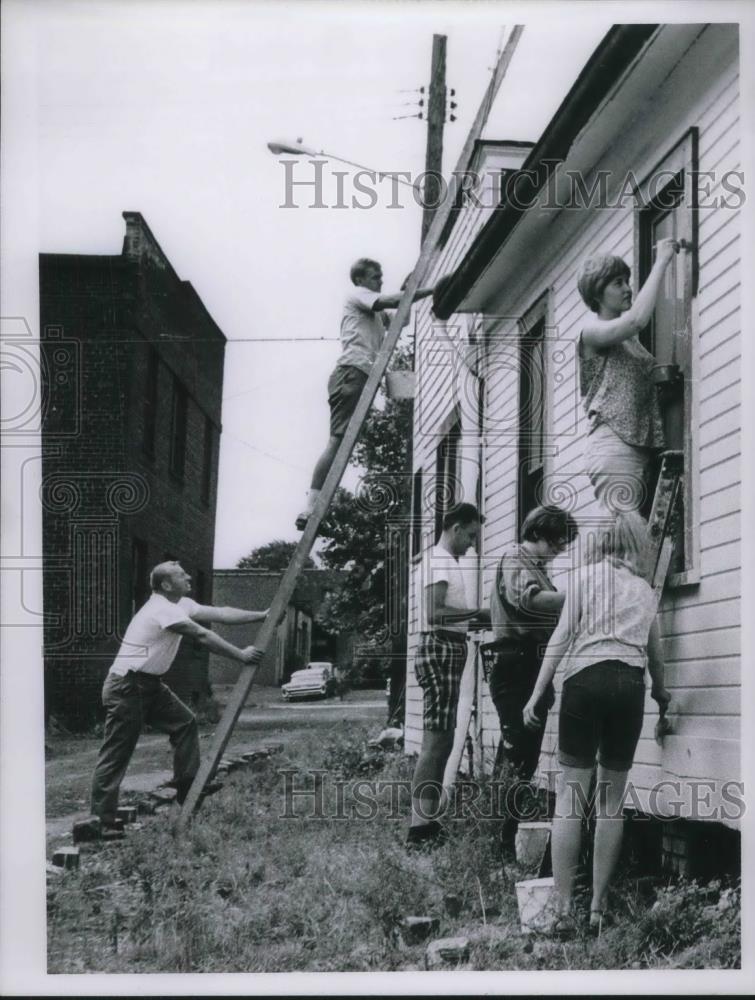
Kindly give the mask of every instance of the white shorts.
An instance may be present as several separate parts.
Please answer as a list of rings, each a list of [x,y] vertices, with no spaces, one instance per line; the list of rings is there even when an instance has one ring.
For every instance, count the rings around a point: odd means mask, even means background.
[[[584,454],[584,467],[593,487],[597,500],[613,514],[630,510],[639,510],[643,505],[647,495],[647,476],[653,449],[636,447],[625,443],[606,423],[601,423],[586,438]]]

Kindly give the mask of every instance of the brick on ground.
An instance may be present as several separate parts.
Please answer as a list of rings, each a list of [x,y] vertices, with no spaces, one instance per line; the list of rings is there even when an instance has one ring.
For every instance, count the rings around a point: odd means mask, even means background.
[[[70,846],[63,846],[56,849],[53,853],[52,860],[52,864],[58,868],[73,870],[79,868],[80,856],[80,851],[78,847]]]
[[[439,920],[437,917],[423,916],[407,916],[402,919],[399,925],[399,932],[404,943],[408,945],[418,944],[427,939],[431,934],[436,933],[439,927]]]
[[[457,965],[469,959],[469,939],[465,937],[437,939],[428,945],[425,954],[425,965],[428,970]]]

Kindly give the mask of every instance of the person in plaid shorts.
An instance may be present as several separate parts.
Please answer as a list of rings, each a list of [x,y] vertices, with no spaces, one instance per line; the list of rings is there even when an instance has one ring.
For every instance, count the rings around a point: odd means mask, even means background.
[[[467,656],[466,640],[469,623],[473,620],[480,625],[489,621],[489,612],[473,606],[471,595],[473,581],[459,564],[459,560],[476,541],[482,519],[475,505],[464,502],[445,514],[442,524],[442,534],[439,542],[430,552],[430,573],[425,589],[424,621],[414,665],[417,680],[423,691],[423,740],[412,782],[412,816],[406,844],[411,848],[443,842],[443,828],[436,818],[440,806],[443,774],[453,746],[461,679]]]

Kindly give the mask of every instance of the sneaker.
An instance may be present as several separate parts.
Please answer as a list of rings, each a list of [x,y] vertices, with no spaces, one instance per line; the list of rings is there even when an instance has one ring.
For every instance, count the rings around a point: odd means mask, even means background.
[[[123,821],[118,819],[111,821],[103,821],[101,824],[101,840],[108,841],[119,840],[124,839],[126,835]]]
[[[557,917],[549,927],[545,931],[546,936],[552,937],[562,941],[569,940],[577,936],[578,932],[578,927],[575,918],[570,912]]]
[[[591,909],[589,917],[589,922],[588,926],[590,934],[599,938],[604,930],[611,926],[615,923],[615,918],[610,912],[604,909],[603,910]]]
[[[425,824],[410,827],[406,839],[406,850],[422,852],[434,850],[446,843],[448,836],[446,829],[438,822],[433,820]]]

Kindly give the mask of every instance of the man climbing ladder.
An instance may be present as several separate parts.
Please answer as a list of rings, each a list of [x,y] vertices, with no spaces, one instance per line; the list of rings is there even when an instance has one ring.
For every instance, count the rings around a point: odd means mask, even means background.
[[[351,267],[350,276],[353,286],[345,300],[340,331],[342,346],[342,354],[328,382],[328,399],[330,407],[330,436],[325,449],[316,463],[306,501],[306,506],[296,519],[297,530],[303,530],[312,511],[351,417],[357,405],[383,341],[386,330],[390,324],[386,310],[398,307],[403,293],[385,294],[381,293],[383,277],[381,265],[377,261],[361,257]],[[433,287],[415,290],[411,302],[433,295]]]
[[[255,646],[263,652],[273,637],[277,622],[285,611],[315,539],[321,521],[331,502],[398,340],[421,282],[432,266],[441,234],[453,208],[477,141],[482,133],[491,108],[523,31],[523,26],[517,25],[512,30],[497,62],[487,89],[448,185],[447,198],[435,214],[431,227],[423,243],[420,257],[410,277],[345,432],[306,524],[298,546],[282,578],[266,619],[256,637]],[[247,697],[256,673],[256,666],[246,666],[242,670],[216,731],[211,748],[203,760],[184,804],[178,825],[179,830],[183,829],[199,805],[204,787],[212,779]]]

